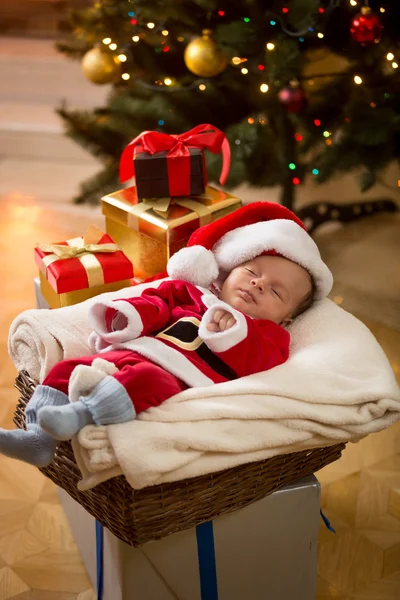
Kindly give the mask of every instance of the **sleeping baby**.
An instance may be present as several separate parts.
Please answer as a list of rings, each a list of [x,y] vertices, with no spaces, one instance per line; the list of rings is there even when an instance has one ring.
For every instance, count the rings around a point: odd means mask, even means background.
[[[199,228],[191,237],[187,247],[176,253],[168,262],[168,273],[172,279],[164,281],[156,288],[147,288],[140,295],[122,299],[110,299],[106,296],[94,302],[89,311],[89,323],[93,331],[90,337],[91,355],[62,361],[55,365],[35,391],[26,408],[26,430],[0,430],[0,453],[43,467],[53,460],[59,440],[69,440],[88,424],[107,425],[133,420],[141,412],[159,404],[188,388],[206,386],[268,370],[285,362],[289,355],[290,336],[287,327],[291,321],[308,309],[314,301],[324,298],[332,288],[332,275],[322,260],[317,247],[300,220],[286,208],[273,203],[259,202],[245,206],[213,223]],[[69,402],[68,389],[71,376],[77,365],[90,366],[99,357],[113,364],[112,375],[107,375],[77,401]]]

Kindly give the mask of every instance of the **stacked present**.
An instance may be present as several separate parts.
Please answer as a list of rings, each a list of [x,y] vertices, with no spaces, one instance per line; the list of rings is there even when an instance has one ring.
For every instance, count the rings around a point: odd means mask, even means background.
[[[220,183],[224,184],[228,176],[230,164],[230,149],[226,136],[213,125],[200,125],[181,135],[170,135],[158,132],[147,131],[142,133],[129,144],[121,156],[120,173],[122,183],[135,175],[135,186],[106,195],[102,200],[102,211],[106,218],[106,230],[133,262],[136,277],[146,279],[164,271],[171,255],[186,245],[189,237],[199,227],[215,220],[242,206],[239,199],[208,185],[204,154],[205,148],[216,154],[222,152],[223,162]]]
[[[213,125],[200,125],[181,135],[172,135],[151,131],[143,132],[126,147],[121,157],[120,170],[121,183],[135,176],[135,185],[107,195],[102,199],[102,209],[106,222],[106,234],[93,227],[83,237],[56,244],[38,246],[35,250],[35,258],[40,270],[40,288],[43,296],[52,308],[75,304],[103,292],[116,290],[132,284],[133,275],[138,279],[146,279],[164,272],[170,256],[185,246],[192,233],[199,227],[216,220],[241,206],[241,201],[237,198],[208,185],[204,154],[205,148],[215,154],[222,153],[221,186],[226,182],[230,166],[230,149],[226,136]]]

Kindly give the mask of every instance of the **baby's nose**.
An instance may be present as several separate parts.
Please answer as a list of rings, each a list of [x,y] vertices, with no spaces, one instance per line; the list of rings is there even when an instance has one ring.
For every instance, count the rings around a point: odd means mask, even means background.
[[[251,283],[252,286],[257,288],[260,293],[263,293],[264,289],[264,287],[263,283],[261,279],[253,279],[252,278]]]

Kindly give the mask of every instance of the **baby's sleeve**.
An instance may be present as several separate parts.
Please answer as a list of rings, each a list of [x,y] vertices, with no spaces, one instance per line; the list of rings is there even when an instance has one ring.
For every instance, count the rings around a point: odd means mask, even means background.
[[[289,355],[290,335],[284,328],[269,320],[252,319],[223,302],[217,301],[207,310],[202,319],[199,330],[199,335],[211,351],[216,354],[229,366],[234,370],[238,377],[249,375],[267,370],[285,362]],[[209,331],[206,326],[213,321],[213,315],[218,310],[223,310],[229,312],[234,316],[236,323],[230,329],[220,332]]]

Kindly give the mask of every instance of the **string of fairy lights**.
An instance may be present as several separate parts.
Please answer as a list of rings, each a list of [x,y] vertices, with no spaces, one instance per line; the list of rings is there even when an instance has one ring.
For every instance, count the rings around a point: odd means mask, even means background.
[[[282,16],[269,11],[264,15],[269,21],[270,27],[274,29],[279,25],[283,32],[292,37],[297,37],[299,43],[303,43],[306,35],[312,35],[322,40],[325,36],[321,31],[317,31],[316,24],[317,17],[326,16],[339,4],[340,0],[330,0],[326,8],[320,7],[318,13],[307,26],[300,30],[294,31],[287,26],[284,18],[289,12],[289,7],[282,7]],[[153,21],[144,21],[132,10],[126,14],[135,30],[131,40],[136,44],[146,41],[146,31],[148,30],[154,33],[159,33],[162,37],[159,44],[154,47],[155,53],[168,52],[172,49],[168,39],[170,32],[162,24],[158,24]],[[245,57],[234,56],[231,60],[231,66],[238,67],[241,74],[246,76],[250,72],[262,74],[265,70],[265,66],[260,59],[256,64],[241,66],[249,60]],[[155,91],[162,91],[170,93],[176,91],[176,81],[171,77],[166,77],[162,80],[156,80],[154,84],[135,78],[135,82]],[[122,64],[127,63],[129,51],[123,49],[119,50],[117,44],[109,36],[101,40],[111,51],[116,52],[116,57]],[[197,89],[204,92],[207,88],[207,80],[203,77],[185,86],[179,85],[177,89]],[[266,93],[270,88],[270,83],[262,80],[259,85],[260,93]],[[268,52],[276,50],[276,43],[267,40],[265,47]],[[122,81],[129,81],[132,75],[126,70],[122,70],[121,77]],[[218,10],[217,15],[222,19],[229,16],[224,10]],[[242,16],[243,23],[250,23],[251,19],[247,16]],[[186,41],[185,36],[177,36],[177,41],[181,43]]]
[[[289,12],[289,7],[282,7],[281,14],[265,13],[271,28],[271,38],[277,26],[289,36],[297,38],[299,44],[303,44],[306,38],[312,37],[322,41],[325,37],[320,23],[339,5],[340,0],[330,0],[326,7],[321,7],[308,25],[296,31],[288,27],[285,17]],[[153,21],[144,21],[136,14],[134,10],[130,10],[127,15],[133,28],[132,42],[135,44],[146,43],[147,32],[159,34],[160,42],[154,48],[155,53],[166,53],[171,51],[172,42],[169,30],[162,24],[158,24]],[[174,78],[167,76],[152,83],[135,78],[135,83],[153,91],[175,93],[184,90],[197,90],[201,92],[207,92],[208,79],[203,76],[184,86],[178,84]],[[249,73],[259,75],[259,93],[266,94],[270,89],[271,83],[266,76],[266,67],[263,60],[250,60],[243,56],[233,56],[230,61],[230,66],[238,69],[240,75],[246,77]],[[129,50],[125,50],[109,37],[105,37],[101,42],[113,52],[116,59],[120,62],[122,67],[120,76],[123,81],[128,82],[132,75],[127,70],[123,69],[124,64],[129,62]],[[341,73],[323,73],[310,76],[299,77],[293,84],[298,86],[301,81],[310,86],[314,85],[314,80],[320,78],[330,78],[336,76],[351,76],[355,85],[360,87],[364,82],[363,75],[359,73],[339,72]],[[352,25],[357,31],[359,16],[366,14],[369,9],[369,1],[347,0],[351,11],[363,11],[355,16]],[[327,146],[332,146],[333,133],[323,128],[321,119],[314,119],[313,123],[315,127],[321,128],[321,134]],[[399,66],[399,61],[392,50],[386,54],[385,59],[394,73]],[[292,162],[287,166],[293,174],[292,183],[297,186],[303,181],[296,175],[297,165]],[[268,122],[265,116],[261,115],[256,118],[251,116],[247,119],[249,126],[257,123],[264,125]],[[267,53],[276,51],[277,47],[276,41],[266,40],[265,49]],[[373,42],[377,44],[380,40],[379,29],[380,25],[379,18],[375,15],[378,34]],[[223,20],[230,17],[224,10],[217,10],[218,17]],[[295,132],[295,142],[302,142],[303,136],[300,132]],[[189,42],[183,35],[176,38],[177,43]],[[315,176],[319,175],[319,170],[315,167],[310,169],[311,174]],[[250,17],[242,16],[243,23],[250,23]],[[384,6],[379,6],[379,14],[387,12]],[[164,119],[159,119],[158,124],[161,128],[165,123]],[[376,102],[370,101],[370,108],[376,108]],[[236,139],[235,144],[240,145],[242,140]],[[346,117],[343,122],[350,123],[350,119]],[[359,41],[356,36],[351,33],[354,40]],[[386,93],[385,98],[390,96]]]
[[[154,50],[156,53],[167,52],[171,51],[171,44],[167,41],[170,33],[162,24],[158,24],[153,21],[142,22],[133,10],[127,14],[133,27],[137,29],[132,37],[133,43],[146,42],[146,29],[153,32],[159,32],[162,37],[160,44],[155,46]],[[268,12],[265,17],[269,19],[269,24],[273,29],[278,25],[287,35],[298,38],[299,43],[303,43],[307,34],[322,40],[325,34],[316,27],[315,20],[301,30],[296,31],[292,30],[285,24],[284,15],[289,13],[289,7],[282,7],[282,16]],[[147,82],[137,78],[135,82],[149,89],[169,93],[179,91],[183,88],[191,90],[197,89],[204,92],[207,88],[207,80],[202,77],[184,86],[177,84],[174,78],[168,76],[153,83]],[[255,64],[242,65],[249,62],[246,57],[235,56],[230,60],[232,67],[238,67],[241,75],[247,75],[251,72],[258,72],[261,76],[265,71],[265,66],[260,60]],[[115,58],[123,65],[127,63],[129,51],[118,48],[118,44],[109,37],[105,37],[102,41],[111,51],[116,52]],[[331,0],[326,8],[320,7],[318,11],[319,15],[327,16],[339,4],[340,0]],[[393,69],[397,69],[400,65],[393,52],[389,52],[386,57]],[[267,93],[270,88],[270,82],[261,81],[259,87],[260,93]],[[267,52],[273,52],[276,48],[276,44],[268,40],[265,45]],[[353,80],[356,85],[360,85],[364,82],[361,74],[353,74]],[[123,69],[120,76],[123,81],[130,81],[131,73]],[[361,3],[356,0],[348,0],[351,8],[358,8]],[[217,13],[219,17],[223,18],[227,16],[226,12],[218,9]],[[313,85],[313,78],[300,77],[299,80],[307,80],[309,85]],[[185,36],[177,36],[177,41],[181,43],[185,41]],[[250,17],[241,17],[246,24],[250,22]],[[385,13],[386,9],[382,5],[379,9],[379,13]],[[361,6],[369,6],[367,0]],[[329,73],[325,73],[326,78],[333,75]]]

